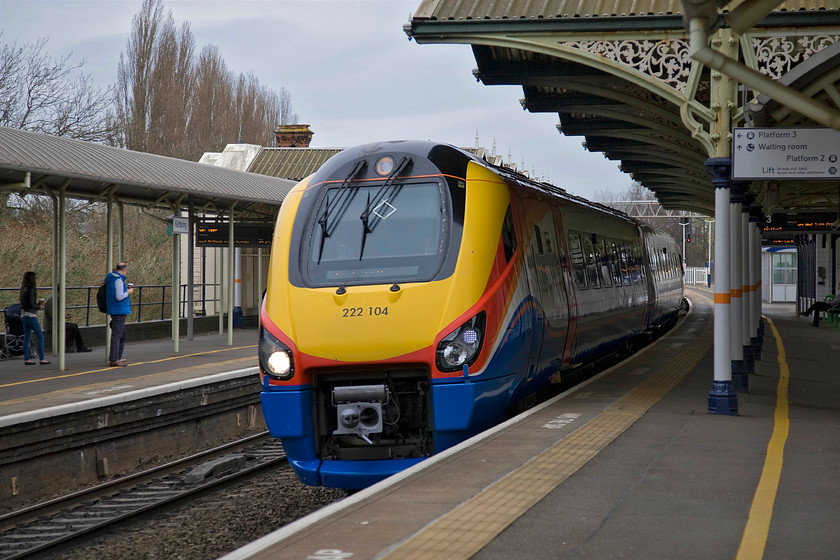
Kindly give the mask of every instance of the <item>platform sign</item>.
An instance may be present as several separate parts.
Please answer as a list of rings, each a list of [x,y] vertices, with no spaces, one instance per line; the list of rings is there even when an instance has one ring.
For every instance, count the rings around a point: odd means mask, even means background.
[[[172,219],[172,230],[174,234],[189,234],[189,219],[185,217],[173,216]]]
[[[794,179],[801,180],[832,179],[840,177],[840,131],[829,128],[734,128],[733,133],[732,180],[751,179]]]

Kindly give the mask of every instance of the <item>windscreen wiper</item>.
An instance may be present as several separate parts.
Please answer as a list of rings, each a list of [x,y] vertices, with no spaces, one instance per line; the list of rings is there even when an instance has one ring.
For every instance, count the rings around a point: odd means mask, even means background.
[[[326,198],[325,205],[325,209],[318,221],[321,228],[321,235],[318,258],[317,264],[320,264],[324,246],[325,239],[331,235],[328,232],[327,225],[327,221],[329,213],[329,193],[327,193]]]
[[[402,173],[406,169],[411,165],[412,159],[404,155],[399,163],[394,169],[380,188],[376,192],[372,201],[369,192],[367,203],[364,210],[360,216],[363,226],[362,238],[359,261],[362,260],[367,235],[374,230],[370,225],[370,215],[372,204],[375,207],[382,199],[394,182]],[[400,185],[397,189],[401,189]]]
[[[355,177],[367,166],[366,160],[362,159],[357,161],[338,189],[335,199],[338,205],[338,212],[333,223],[338,224],[342,215],[352,201],[353,195],[345,196],[346,190]],[[328,226],[329,210],[329,191],[326,196],[325,210],[319,218],[318,222],[321,228],[321,235],[318,259],[318,264],[320,264],[324,247],[325,239],[331,236]]]

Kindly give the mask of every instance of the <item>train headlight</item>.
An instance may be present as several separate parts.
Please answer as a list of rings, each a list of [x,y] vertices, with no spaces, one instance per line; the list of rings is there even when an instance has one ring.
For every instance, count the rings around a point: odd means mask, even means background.
[[[443,338],[437,346],[437,366],[442,371],[456,371],[475,362],[479,354],[482,345],[485,326],[485,311],[478,314]]]
[[[279,340],[263,328],[261,328],[259,342],[259,359],[261,368],[264,373],[275,379],[284,380],[291,379],[294,373],[294,364],[291,350]]]

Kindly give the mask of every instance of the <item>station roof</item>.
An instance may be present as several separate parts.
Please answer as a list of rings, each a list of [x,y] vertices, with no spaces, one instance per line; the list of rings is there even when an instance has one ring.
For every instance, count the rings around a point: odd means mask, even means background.
[[[315,172],[331,157],[344,148],[313,148],[283,147],[263,147],[248,167],[249,172],[299,181]]]
[[[409,37],[422,44],[470,44],[477,64],[474,75],[486,85],[520,85],[524,94],[520,102],[529,112],[551,112],[559,114],[558,130],[566,136],[584,136],[586,149],[620,162],[620,169],[654,193],[664,208],[714,215],[714,188],[704,162],[708,159],[715,100],[711,99],[713,72],[692,61],[689,55],[689,34],[685,27],[683,3],[677,0],[559,0],[498,2],[493,0],[423,0],[404,29]],[[742,57],[753,56],[747,62],[774,79],[788,84],[836,111],[840,105],[840,57],[827,55],[829,45],[840,42],[840,0],[791,0],[780,4],[741,38]],[[766,215],[779,211],[837,211],[840,204],[837,181],[784,181],[771,199],[764,184],[752,183],[749,188]],[[762,126],[815,126],[815,122],[762,96],[743,111],[732,110],[743,121],[762,118]],[[732,9],[751,0],[712,3]],[[816,56],[825,48],[826,56]]]
[[[181,197],[181,207],[187,204],[187,195],[192,197],[197,210],[226,213],[232,206],[238,214],[264,206],[277,207],[294,185],[295,181],[251,173],[76,140],[4,127],[0,127],[0,191],[28,194],[58,194],[63,187],[67,197],[105,201],[111,196],[120,202],[154,208],[173,209]]]

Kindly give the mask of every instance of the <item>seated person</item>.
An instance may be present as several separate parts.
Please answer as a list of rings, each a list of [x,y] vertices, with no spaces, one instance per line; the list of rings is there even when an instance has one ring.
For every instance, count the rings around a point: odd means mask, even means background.
[[[70,313],[65,313],[65,350],[67,353],[80,352],[90,352],[93,350],[85,346],[81,334],[78,324],[68,321],[71,317]],[[45,302],[44,310],[45,316],[45,326],[51,328],[52,322],[52,303],[50,297]],[[75,343],[75,351],[73,346]]]

